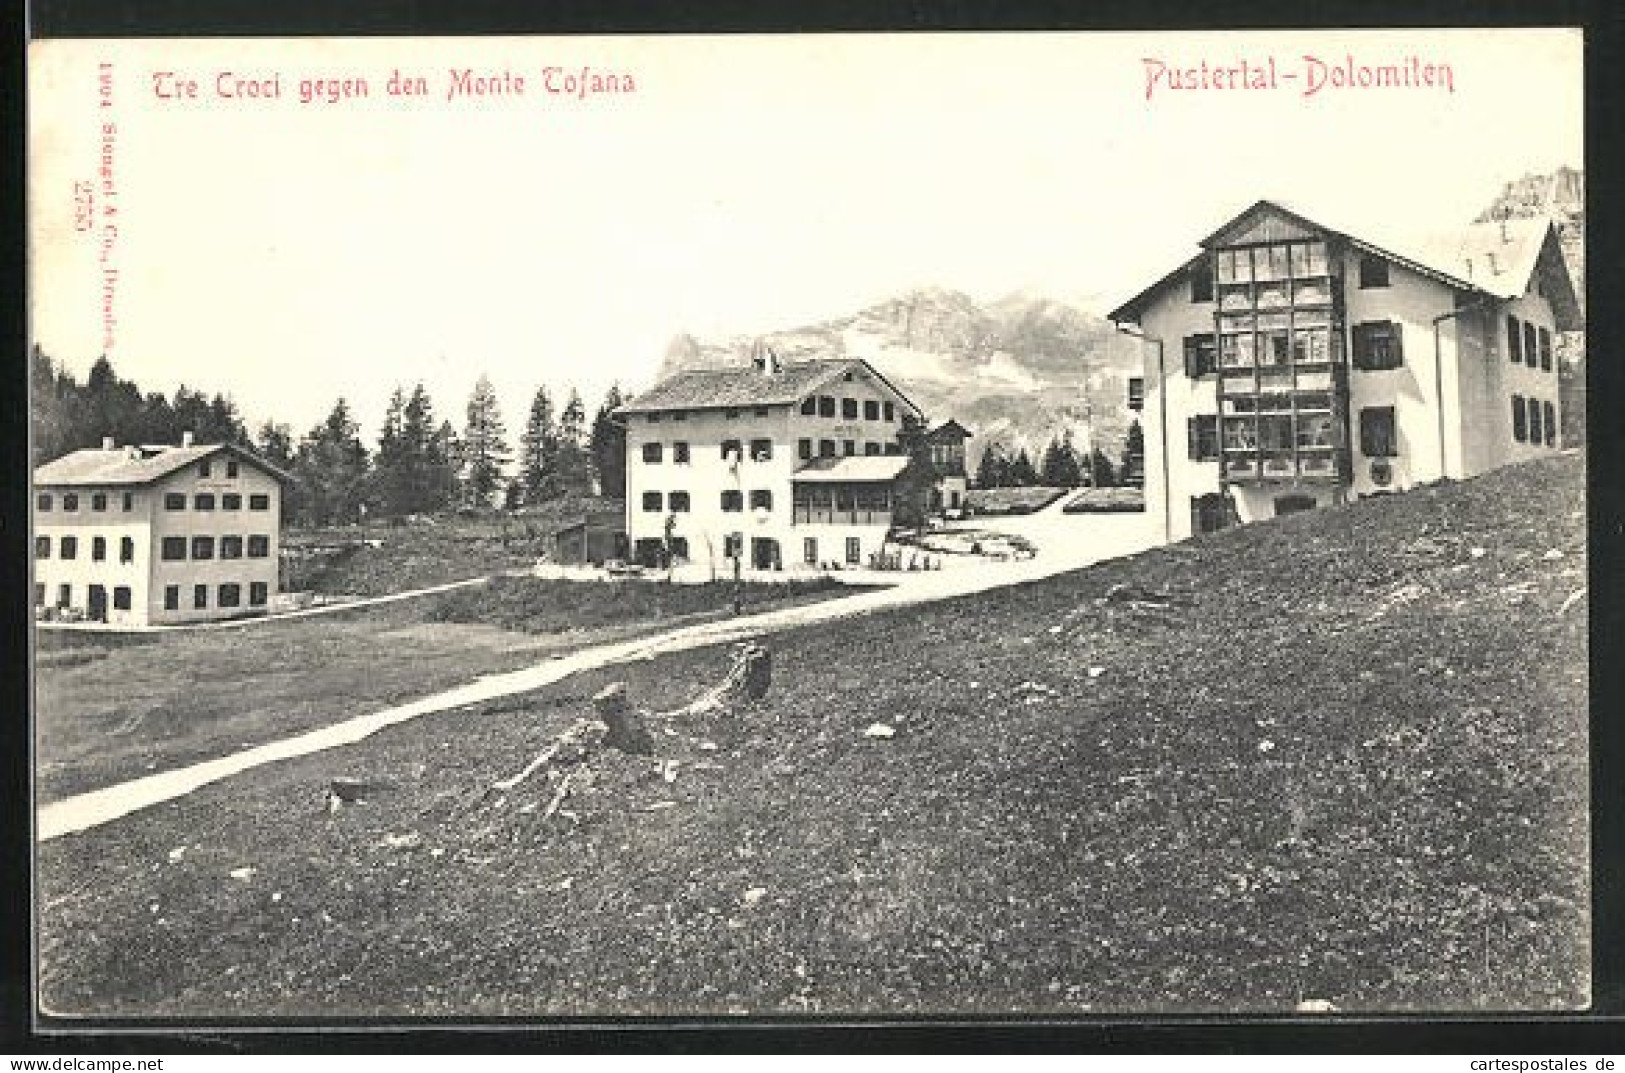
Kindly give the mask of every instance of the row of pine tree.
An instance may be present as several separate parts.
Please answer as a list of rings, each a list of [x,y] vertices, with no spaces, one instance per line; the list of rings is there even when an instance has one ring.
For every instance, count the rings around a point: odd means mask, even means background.
[[[461,431],[440,415],[422,383],[394,390],[374,446],[367,446],[347,401],[339,398],[324,419],[296,440],[289,425],[268,420],[251,434],[231,399],[179,387],[171,398],[119,378],[105,356],[93,365],[83,383],[36,347],[31,368],[31,425],[34,466],[76,449],[98,446],[106,436],[121,444],[176,444],[189,431],[197,443],[234,443],[250,449],[295,478],[285,493],[285,516],[306,525],[348,524],[369,517],[396,517],[457,509],[520,508],[572,495],[625,496],[624,430],[609,415],[624,401],[618,387],[611,387],[590,422],[580,393],[571,387],[561,409],[546,386],[538,388],[519,442],[516,474],[507,475],[514,458],[496,394],[488,378],[480,376],[469,398]]]

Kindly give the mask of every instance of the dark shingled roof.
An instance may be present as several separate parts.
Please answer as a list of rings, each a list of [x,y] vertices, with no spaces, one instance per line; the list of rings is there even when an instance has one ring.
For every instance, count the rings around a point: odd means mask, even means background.
[[[772,373],[749,365],[679,372],[623,404],[616,412],[622,414],[683,409],[727,408],[794,404],[857,367],[888,388],[911,409],[918,409],[870,365],[860,359],[841,358],[811,360],[784,364]]]
[[[231,444],[207,444],[191,446],[175,446],[162,448],[119,446],[110,449],[98,448],[80,449],[38,467],[34,472],[34,484],[41,487],[76,486],[139,486],[152,483],[193,463],[221,452],[230,453],[282,480],[291,479],[290,475],[248,451]]]

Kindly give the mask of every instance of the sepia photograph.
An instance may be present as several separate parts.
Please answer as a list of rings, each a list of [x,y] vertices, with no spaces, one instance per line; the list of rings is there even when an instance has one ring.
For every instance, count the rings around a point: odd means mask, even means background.
[[[131,1019],[154,1025],[367,1022],[1156,1017],[1566,1014],[1592,1005],[1583,42],[1579,28],[972,33],[968,32],[575,36],[35,39],[27,56],[35,1024],[51,1032]]]

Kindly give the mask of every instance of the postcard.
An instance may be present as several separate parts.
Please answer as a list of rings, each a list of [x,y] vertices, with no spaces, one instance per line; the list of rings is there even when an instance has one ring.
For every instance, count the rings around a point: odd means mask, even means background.
[[[35,40],[28,51],[36,1002],[41,1026],[321,1023],[328,1019],[1054,1018],[1579,1011],[1591,1003],[1585,474],[1585,174],[1580,30],[1474,30]]]

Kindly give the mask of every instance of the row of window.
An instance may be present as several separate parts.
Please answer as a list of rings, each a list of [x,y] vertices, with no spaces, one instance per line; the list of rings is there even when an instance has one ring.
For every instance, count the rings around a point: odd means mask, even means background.
[[[1318,365],[1332,361],[1329,329],[1322,325],[1224,333],[1222,363],[1225,368],[1249,368],[1259,365],[1285,366],[1289,361],[1299,365]],[[1402,324],[1391,321],[1374,321],[1352,325],[1352,364],[1357,370],[1374,371],[1397,369],[1403,365],[1403,341]],[[1183,341],[1184,368],[1187,376],[1194,378],[1217,373],[1222,365],[1218,336],[1210,332],[1187,335]]]
[[[725,461],[747,456],[751,461],[770,461],[773,456],[773,441],[764,438],[750,440],[748,456],[743,454],[744,446],[741,440],[723,440],[720,445],[721,458]],[[838,455],[851,456],[858,454],[858,443],[854,440],[842,440],[837,451],[837,441],[825,439],[816,442],[816,457],[832,458]],[[665,444],[661,442],[650,442],[642,445],[641,458],[645,464],[654,465],[663,464],[666,455]],[[902,446],[894,441],[885,443],[866,441],[863,445],[863,455],[874,456],[902,453]],[[684,441],[675,441],[670,445],[673,464],[689,464],[691,460],[690,444]],[[809,438],[798,439],[798,457],[802,460],[809,460],[815,457],[815,442]]]
[[[647,491],[642,494],[641,503],[644,512],[657,512],[668,510],[673,513],[685,513],[691,511],[691,495],[685,491],[674,491],[668,494],[657,491]],[[744,493],[738,490],[723,490],[720,497],[720,508],[726,512],[738,512],[744,509]],[[750,509],[772,509],[772,493],[768,490],[752,490],[749,494]]]
[[[815,566],[820,564],[818,539],[814,537],[804,537],[803,542],[803,560],[806,564]],[[859,564],[861,559],[861,542],[859,537],[846,537],[845,542],[845,562],[850,565]]]
[[[61,508],[63,512],[71,513],[80,510],[80,493],[67,492],[61,496]],[[104,512],[109,509],[109,494],[104,492],[94,492],[89,495],[91,511]],[[51,512],[55,507],[55,496],[49,492],[40,492],[36,498],[36,509],[41,512]],[[134,493],[126,491],[121,493],[121,511],[132,512],[134,504]]]
[[[191,498],[192,509],[199,511],[212,511],[216,509],[217,498],[214,493],[200,493],[194,494]],[[188,498],[184,493],[166,493],[164,497],[164,509],[170,511],[181,511],[187,509]],[[223,493],[218,498],[219,509],[230,511],[243,509],[243,496],[238,493]],[[255,511],[265,511],[269,509],[270,501],[269,495],[264,493],[255,493],[248,496],[249,509]]]
[[[1543,371],[1551,371],[1553,367],[1551,332],[1547,329],[1508,314],[1506,321],[1507,347],[1510,361],[1514,364],[1525,364],[1532,369],[1538,367]]]
[[[242,606],[242,586],[237,583],[219,583],[216,593],[217,606],[224,609]],[[248,606],[261,607],[268,603],[269,587],[267,582],[256,581],[248,584]],[[115,586],[112,591],[112,605],[115,610],[131,610],[131,589],[127,586]],[[209,605],[210,586],[203,584],[193,585],[193,609],[206,609]],[[164,606],[166,610],[178,610],[180,606],[180,586],[170,585],[164,589]],[[71,606],[72,586],[64,582],[57,587],[56,606],[62,608]],[[45,583],[36,583],[34,593],[36,606],[45,606],[47,590]],[[91,585],[90,590],[106,590],[100,585]]]
[[[1224,450],[1323,451],[1339,446],[1336,425],[1330,413],[1301,413],[1293,414],[1226,417],[1223,426],[1223,446]],[[1363,407],[1357,415],[1361,453],[1370,458],[1394,457],[1398,454],[1395,407]],[[1198,415],[1187,420],[1188,458],[1199,461],[1217,460],[1220,454],[1220,425],[1218,415]]]
[[[688,415],[686,411],[675,410],[669,411],[648,413],[645,418],[646,423],[657,423],[668,419],[674,422],[682,422],[687,420]],[[742,412],[741,408],[725,408],[724,413],[726,419],[736,419],[740,417]],[[766,417],[771,415],[770,407],[753,407],[753,415],[757,417]]]
[[[1557,416],[1553,403],[1515,394],[1511,396],[1513,433],[1516,442],[1536,445],[1557,446]]]
[[[239,464],[237,459],[228,456],[225,460],[225,477],[230,478],[236,478],[239,474]],[[200,478],[210,478],[212,474],[212,459],[204,459],[197,465],[197,473]]]
[[[863,420],[892,422],[896,419],[894,403],[888,401],[883,403],[873,400],[860,401],[852,398],[840,398],[839,403],[839,417],[844,420],[857,420],[861,410]],[[834,419],[837,415],[837,399],[830,396],[811,396],[801,402],[800,413],[805,416],[816,416]]]
[[[77,536],[67,535],[60,538],[58,557],[64,560],[73,560],[78,558],[79,540]],[[108,540],[102,536],[91,537],[91,561],[106,561],[108,554]],[[40,535],[35,537],[35,559],[51,559],[53,546],[50,535]],[[120,538],[119,562],[126,564],[135,562],[135,540],[128,536]]]
[[[242,588],[239,583],[225,582],[217,585],[216,606],[220,608],[235,608],[241,606]],[[269,589],[266,582],[257,581],[249,583],[248,602],[251,607],[261,607],[267,605]],[[193,587],[192,608],[201,610],[209,607],[209,585],[196,583]],[[180,606],[180,585],[167,585],[164,590],[164,610],[178,610]]]
[[[164,561],[209,560],[215,558],[216,538],[212,536],[167,536],[162,539],[160,557]],[[219,559],[238,559],[244,557],[245,537],[238,535],[225,535],[218,538]],[[250,535],[245,538],[248,558],[265,558],[269,556],[269,537],[265,535]]]

